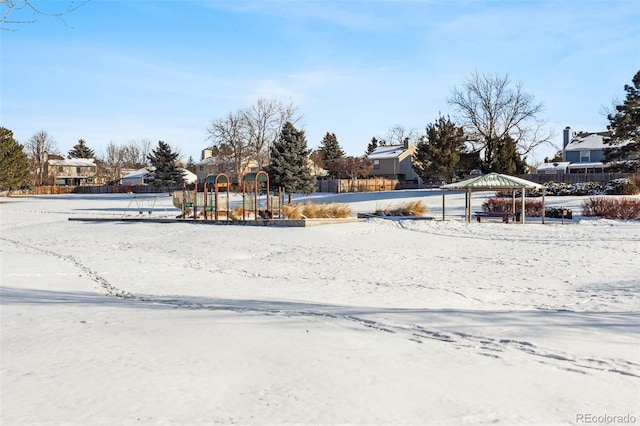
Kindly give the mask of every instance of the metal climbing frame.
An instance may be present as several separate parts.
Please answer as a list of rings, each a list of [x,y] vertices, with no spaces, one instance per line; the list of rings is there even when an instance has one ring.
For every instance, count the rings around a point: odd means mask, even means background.
[[[220,173],[213,175],[209,175],[205,178],[204,187],[204,216],[205,220],[208,219],[208,213],[212,211],[212,219],[218,221],[220,212],[224,211],[226,216],[226,220],[230,220],[230,208],[229,204],[230,178],[224,173]],[[219,194],[221,189],[226,191],[226,204],[223,211],[221,208],[219,201]],[[211,206],[208,205],[210,200],[214,201]]]
[[[246,221],[247,208],[244,206],[248,206],[247,199],[247,191],[250,190],[252,197],[252,208],[254,216],[254,220],[257,220],[259,216],[259,204],[258,206],[259,196],[261,189],[267,196],[268,201],[269,189],[269,177],[267,173],[263,171],[258,172],[250,173],[245,174],[242,179],[242,190],[243,206],[242,219]],[[265,212],[270,212],[269,206],[266,206]]]

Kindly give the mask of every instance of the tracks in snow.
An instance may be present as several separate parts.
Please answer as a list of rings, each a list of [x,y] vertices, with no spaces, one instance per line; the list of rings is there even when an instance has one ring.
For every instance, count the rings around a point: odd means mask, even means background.
[[[199,310],[245,312],[255,312],[268,315],[279,315],[293,318],[298,317],[347,321],[367,328],[401,337],[417,343],[436,342],[473,352],[480,355],[500,360],[509,351],[517,351],[535,357],[538,362],[568,371],[584,374],[596,371],[619,374],[640,379],[640,365],[626,360],[616,359],[577,358],[570,354],[537,346],[531,342],[471,335],[464,333],[429,329],[420,325],[394,324],[382,322],[349,313],[351,307],[286,302],[252,301],[236,301],[209,299],[197,300],[186,298],[136,295],[116,287],[72,255],[65,255],[14,240],[0,237],[0,240],[37,253],[55,257],[74,266],[87,278],[101,287],[106,295],[139,303],[149,303],[173,308]],[[376,315],[373,312],[365,315]]]

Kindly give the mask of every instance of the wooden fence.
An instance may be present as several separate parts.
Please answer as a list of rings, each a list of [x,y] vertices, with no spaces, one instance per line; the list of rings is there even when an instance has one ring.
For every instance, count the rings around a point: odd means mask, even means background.
[[[560,182],[572,184],[574,183],[595,182],[602,184],[606,184],[613,179],[624,178],[628,178],[633,175],[629,173],[559,173],[557,174],[530,174],[520,175],[521,178],[541,184],[548,182],[553,182],[560,183]]]
[[[401,181],[393,179],[374,178],[372,179],[358,179],[354,180],[348,179],[342,179],[320,180],[316,182],[316,192],[338,193],[353,192],[370,192],[385,191],[401,189],[414,189],[418,188],[417,182],[411,181]]]
[[[17,195],[22,193],[26,195],[50,195],[69,194],[73,193],[78,194],[98,194],[121,193],[160,193],[171,192],[179,190],[181,191],[183,187],[171,188],[159,188],[146,185],[115,185],[93,186],[65,186],[55,185],[53,186],[37,186],[25,191],[13,191],[12,193]]]

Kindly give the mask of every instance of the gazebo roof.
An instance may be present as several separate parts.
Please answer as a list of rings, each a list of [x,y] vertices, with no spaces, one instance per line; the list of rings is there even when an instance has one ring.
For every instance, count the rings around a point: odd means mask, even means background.
[[[441,186],[440,189],[447,190],[484,190],[507,189],[542,189],[544,186],[534,182],[517,177],[495,173],[490,173],[488,174]]]

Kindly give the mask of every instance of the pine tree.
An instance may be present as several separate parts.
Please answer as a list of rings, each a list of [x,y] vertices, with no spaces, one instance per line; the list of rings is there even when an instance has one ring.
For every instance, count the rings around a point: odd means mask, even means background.
[[[297,130],[290,122],[286,122],[282,130],[279,139],[271,146],[271,163],[269,167],[269,173],[271,185],[275,187],[280,186],[284,187],[285,191],[288,195],[290,204],[293,193],[311,194],[315,189],[315,180],[311,173],[309,165],[309,159],[310,151],[307,147],[307,141],[303,130]]]
[[[30,170],[28,157],[24,151],[24,147],[14,139],[12,131],[0,126],[0,190],[8,190],[10,192],[21,187],[30,180]]]
[[[344,157],[345,153],[340,146],[335,134],[327,132],[321,143],[320,151],[324,164],[325,169],[327,170],[330,177],[338,177],[340,166],[340,160]]]
[[[178,167],[177,162],[179,154],[176,152],[174,153],[169,145],[163,141],[159,141],[156,149],[152,150],[152,153],[147,157],[152,167],[156,168],[152,172],[153,184],[160,187],[175,187],[183,184],[184,180],[184,172]]]
[[[640,71],[638,71],[632,79],[633,86],[625,85],[624,89],[627,93],[626,97],[622,104],[615,106],[615,113],[610,113],[607,117],[609,121],[608,129],[611,131],[612,135],[610,143],[613,147],[605,150],[605,161],[610,162],[618,160],[626,160],[616,165],[616,168],[625,171],[632,172],[640,170]],[[625,145],[620,145],[625,142],[630,142]]]
[[[516,141],[507,134],[505,137],[495,143],[495,151],[492,164],[490,166],[490,171],[511,175],[523,174],[525,171],[526,163],[517,151]]]
[[[427,126],[427,137],[420,140],[416,147],[416,151],[413,157],[413,168],[420,177],[426,181],[443,178],[451,182],[458,172],[461,158],[466,146],[465,141],[465,137],[463,128],[457,126],[447,117],[440,116],[436,122]]]
[[[77,144],[68,152],[69,157],[73,158],[88,159],[95,158],[95,154],[93,150],[86,146],[86,142],[82,139],[79,139]]]
[[[190,156],[185,166],[186,169],[191,172],[195,174],[196,172],[197,166],[192,156]]]
[[[366,154],[366,155],[370,155],[371,154],[378,148],[379,144],[378,140],[376,137],[372,137],[371,141],[370,142],[367,147]]]

